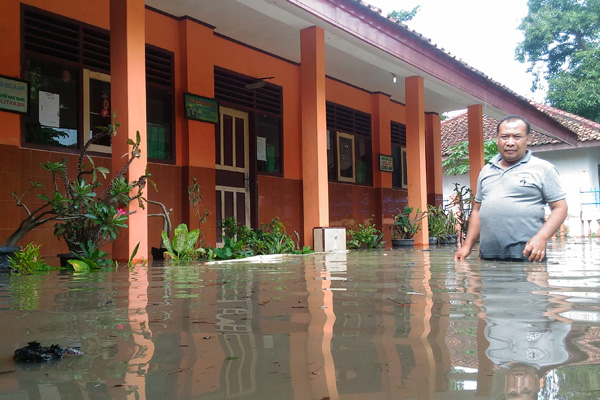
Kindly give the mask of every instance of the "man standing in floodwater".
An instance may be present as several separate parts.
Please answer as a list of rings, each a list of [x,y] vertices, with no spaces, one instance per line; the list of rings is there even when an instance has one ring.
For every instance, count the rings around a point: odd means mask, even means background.
[[[477,190],[470,218],[467,236],[464,243],[455,254],[455,260],[463,260],[470,254],[474,244],[480,238],[480,257],[486,259],[544,261],[546,256],[546,242],[559,228],[566,218],[568,208],[565,198],[566,194],[561,185],[557,170],[551,163],[533,156],[527,146],[530,141],[530,124],[525,118],[515,115],[509,115],[500,121],[497,127],[497,144],[499,152],[480,172],[477,182]],[[547,203],[552,211],[546,221],[544,208]]]

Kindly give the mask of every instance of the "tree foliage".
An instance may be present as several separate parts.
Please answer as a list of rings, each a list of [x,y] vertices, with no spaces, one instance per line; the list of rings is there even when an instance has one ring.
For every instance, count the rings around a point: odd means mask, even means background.
[[[449,148],[449,155],[442,163],[443,167],[448,167],[446,173],[450,175],[461,175],[469,172],[469,162],[468,155],[469,157],[468,142],[466,141]],[[484,159],[485,163],[489,162],[498,152],[496,140],[489,140],[484,142]]]
[[[529,13],[522,21],[519,27],[525,37],[516,50],[516,59],[523,63],[530,63],[528,71],[533,72],[535,77],[532,89],[540,87],[540,78],[546,78],[548,85],[547,101],[553,106],[589,119],[600,122],[600,0],[528,0]]]
[[[404,22],[412,20],[420,9],[420,6],[416,6],[410,11],[402,10],[398,10],[390,12],[387,16],[389,18],[394,18],[402,22]]]

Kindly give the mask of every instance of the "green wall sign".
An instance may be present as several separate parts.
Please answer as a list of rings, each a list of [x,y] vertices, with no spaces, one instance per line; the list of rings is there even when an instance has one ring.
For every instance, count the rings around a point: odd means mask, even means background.
[[[390,156],[383,155],[379,155],[379,167],[380,171],[393,172],[393,158]]]
[[[0,110],[24,114],[28,114],[29,98],[29,82],[4,76],[0,76]]]
[[[217,124],[219,121],[219,117],[218,102],[214,99],[207,98],[184,92],[185,118]]]

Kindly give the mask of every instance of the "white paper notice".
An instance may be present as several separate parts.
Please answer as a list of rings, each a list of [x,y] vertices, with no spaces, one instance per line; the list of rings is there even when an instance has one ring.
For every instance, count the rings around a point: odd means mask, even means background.
[[[266,138],[262,137],[257,137],[257,160],[263,161],[267,161],[266,142]]]
[[[60,118],[59,111],[60,105],[59,94],[49,93],[50,92],[39,91],[39,123],[43,126],[60,127]]]

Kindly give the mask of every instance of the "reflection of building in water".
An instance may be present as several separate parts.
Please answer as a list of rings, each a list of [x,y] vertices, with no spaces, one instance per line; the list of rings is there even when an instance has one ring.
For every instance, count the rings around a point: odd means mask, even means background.
[[[448,390],[446,375],[450,370],[450,361],[445,341],[450,305],[447,292],[439,289],[444,285],[443,281],[432,281],[428,253],[416,253],[414,262],[399,266],[391,259],[389,265],[379,265],[370,272],[365,272],[358,280],[349,279],[342,284],[346,291],[335,291],[336,323],[331,347],[336,365],[339,397],[357,395],[371,398],[418,399],[435,399],[435,393]],[[422,267],[416,269],[414,264]]]
[[[575,344],[584,352],[586,356],[584,361],[579,362],[574,364],[596,364],[600,365],[600,349],[598,345],[600,344],[600,326],[587,326],[584,334],[575,341]]]
[[[251,299],[252,293],[253,276],[252,271],[248,270],[245,281],[228,280],[220,289],[217,295],[217,313],[215,321],[215,332],[221,332],[220,338],[226,357],[226,362],[222,371],[222,380],[227,397],[250,394],[256,392],[256,371],[257,355],[255,339],[251,324],[253,315]]]

